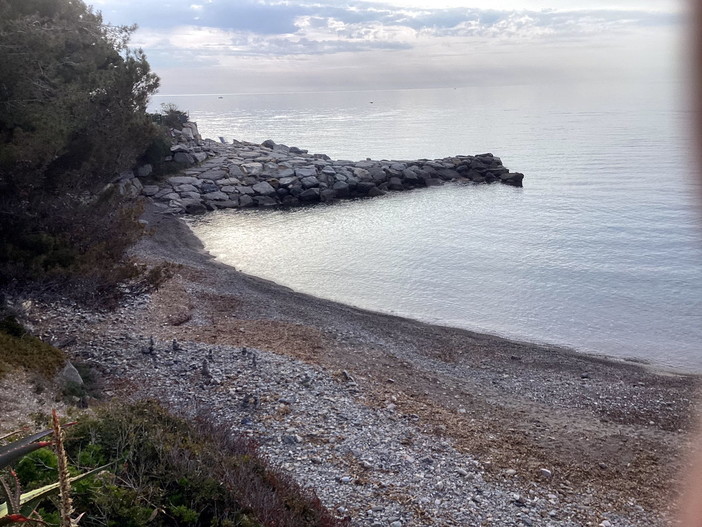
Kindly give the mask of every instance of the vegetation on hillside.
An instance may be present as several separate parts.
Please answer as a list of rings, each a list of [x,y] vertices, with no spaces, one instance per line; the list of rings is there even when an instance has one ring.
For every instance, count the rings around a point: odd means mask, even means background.
[[[128,41],[135,28],[109,26],[81,0],[0,0],[0,218],[0,287],[31,281],[62,287],[62,291],[99,299],[111,286],[135,272],[133,268],[118,265],[125,249],[139,236],[138,210],[115,191],[105,188],[121,171],[131,168],[159,133],[146,111],[148,100],[158,87],[158,77],[151,72],[143,51],[129,49]]]
[[[66,361],[65,355],[58,349],[29,334],[25,328],[7,311],[0,310],[0,378],[9,373],[19,368],[49,378],[53,377]]]

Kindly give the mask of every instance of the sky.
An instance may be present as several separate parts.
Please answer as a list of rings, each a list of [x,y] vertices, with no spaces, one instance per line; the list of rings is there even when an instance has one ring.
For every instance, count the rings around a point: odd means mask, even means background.
[[[265,93],[306,91],[449,87],[598,82],[656,82],[681,75],[685,58],[685,3],[681,0],[435,0],[430,2],[409,0],[162,0],[94,0],[91,4],[109,24],[138,24],[130,46],[143,48],[154,71],[161,77],[161,94],[212,93]]]

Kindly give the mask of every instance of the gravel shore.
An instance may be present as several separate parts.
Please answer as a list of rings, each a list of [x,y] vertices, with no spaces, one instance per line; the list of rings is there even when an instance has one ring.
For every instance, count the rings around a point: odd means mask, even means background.
[[[94,313],[63,304],[29,306],[27,313],[33,325],[47,338],[70,343],[65,349],[80,360],[91,362],[103,372],[114,397],[155,397],[184,413],[207,410],[237,431],[254,437],[270,460],[316,492],[324,504],[355,526],[659,526],[666,525],[675,503],[677,479],[684,468],[684,451],[692,430],[700,377],[662,372],[633,363],[617,362],[557,348],[525,343],[374,313],[299,294],[275,284],[243,274],[213,260],[182,221],[151,205],[144,216],[152,233],[134,249],[134,256],[147,264],[174,263],[176,274],[156,291],[130,300],[113,313]]]

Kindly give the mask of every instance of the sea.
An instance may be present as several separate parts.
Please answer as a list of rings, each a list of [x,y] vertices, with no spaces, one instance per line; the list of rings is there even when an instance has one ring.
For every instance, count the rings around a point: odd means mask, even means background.
[[[240,270],[313,295],[375,311],[527,341],[568,347],[581,352],[644,363],[670,371],[702,373],[702,198],[692,154],[691,116],[682,84],[654,81],[612,84],[605,82],[412,90],[255,94],[162,95],[152,103],[171,102],[187,112],[205,137],[261,142],[267,139],[329,155],[333,159],[432,159],[489,152],[501,158],[506,167],[525,174],[524,187],[454,184],[351,201],[286,210],[221,211],[208,214],[191,224],[211,254]]]

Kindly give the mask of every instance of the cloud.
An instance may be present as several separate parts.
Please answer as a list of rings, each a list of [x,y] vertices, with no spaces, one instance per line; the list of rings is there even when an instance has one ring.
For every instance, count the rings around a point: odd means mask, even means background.
[[[134,36],[133,45],[144,48],[156,72],[200,72],[213,84],[218,79],[226,86],[227,68],[244,69],[247,78],[270,83],[272,78],[296,79],[301,83],[319,84],[323,76],[328,83],[349,84],[377,83],[370,72],[392,77],[397,85],[445,83],[486,82],[574,74],[578,65],[560,61],[565,49],[582,62],[581,71],[595,70],[599,62],[608,68],[614,57],[625,57],[630,61],[636,50],[632,43],[653,42],[665,37],[664,50],[670,50],[669,35],[682,25],[682,15],[674,9],[651,9],[663,5],[668,0],[644,0],[622,7],[628,0],[620,0],[618,9],[553,8],[553,1],[532,0],[534,4],[551,4],[547,9],[521,9],[462,7],[429,8],[410,1],[398,6],[383,2],[316,0],[172,0],[165,4],[132,0],[98,0],[95,7],[102,11],[105,20],[119,24],[138,23],[140,29]],[[304,74],[295,72],[303,65],[310,70]],[[637,61],[643,64],[647,58],[642,55]]]

